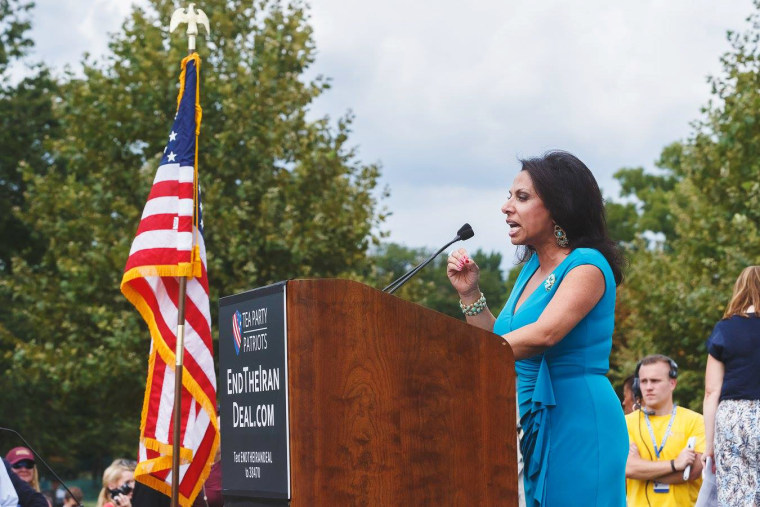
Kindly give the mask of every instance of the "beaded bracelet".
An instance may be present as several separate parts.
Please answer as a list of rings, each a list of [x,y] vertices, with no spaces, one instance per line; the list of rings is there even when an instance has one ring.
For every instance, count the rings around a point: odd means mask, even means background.
[[[459,304],[462,311],[464,315],[469,316],[475,316],[479,314],[487,308],[486,299],[482,291],[480,294],[480,298],[472,304],[466,305],[460,300]]]

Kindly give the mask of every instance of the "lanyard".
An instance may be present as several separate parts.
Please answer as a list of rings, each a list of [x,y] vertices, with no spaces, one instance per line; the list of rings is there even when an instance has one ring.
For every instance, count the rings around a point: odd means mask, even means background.
[[[677,404],[674,404],[670,419],[666,430],[659,448],[658,448],[652,425],[649,419],[649,415],[645,413],[645,418],[653,445],[655,454],[658,460],[668,438],[670,434],[671,428],[675,418],[677,409]]]

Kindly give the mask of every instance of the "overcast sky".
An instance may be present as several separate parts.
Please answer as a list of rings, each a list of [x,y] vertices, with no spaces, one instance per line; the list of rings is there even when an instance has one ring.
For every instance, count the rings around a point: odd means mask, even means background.
[[[472,224],[476,234],[465,246],[503,252],[511,265],[513,253],[500,207],[519,165],[518,160],[556,147],[574,152],[591,168],[607,197],[617,197],[612,175],[620,167],[643,166],[651,170],[664,145],[686,138],[709,97],[708,75],[720,73],[719,57],[730,48],[725,36],[727,29],[744,30],[753,7],[751,0],[639,0],[634,2],[535,0],[413,1],[351,2],[344,0],[311,0],[318,56],[312,72],[331,77],[333,86],[314,106],[314,113],[336,118],[351,109],[356,116],[352,138],[364,162],[380,162],[383,167],[382,185],[389,186],[392,196],[383,203],[392,214],[384,228],[391,232],[390,239],[411,246],[437,247],[450,239],[465,220]],[[105,53],[108,33],[118,30],[130,7],[126,0],[37,0],[34,19],[35,58],[57,68],[70,63],[74,69],[85,50],[96,55]]]

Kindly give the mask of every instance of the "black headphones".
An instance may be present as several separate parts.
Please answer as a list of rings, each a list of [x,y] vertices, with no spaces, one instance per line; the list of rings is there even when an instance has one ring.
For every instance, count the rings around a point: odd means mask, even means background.
[[[632,389],[634,400],[640,401],[642,397],[642,393],[640,387],[640,383],[639,372],[644,360],[647,360],[648,364],[652,364],[660,361],[669,363],[669,370],[668,374],[670,379],[676,379],[678,375],[678,365],[674,360],[664,355],[658,355],[660,354],[648,356],[638,362],[636,366],[632,385]]]

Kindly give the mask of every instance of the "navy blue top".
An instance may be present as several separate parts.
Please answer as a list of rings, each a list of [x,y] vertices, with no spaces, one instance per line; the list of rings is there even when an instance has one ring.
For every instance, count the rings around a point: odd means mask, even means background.
[[[707,348],[710,355],[724,364],[725,370],[720,399],[739,399],[760,400],[760,318],[754,313],[749,313],[749,318],[736,315],[717,323],[707,342]]]

